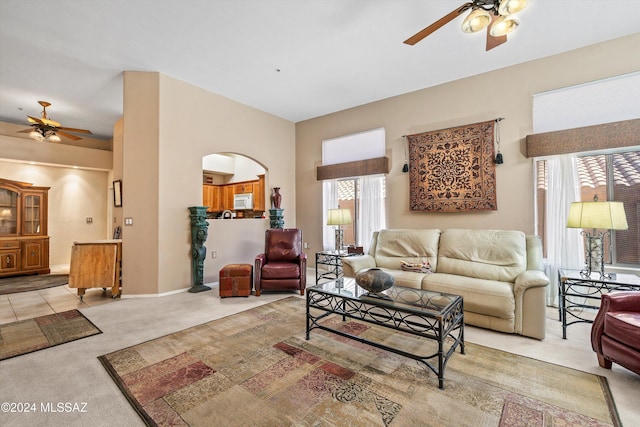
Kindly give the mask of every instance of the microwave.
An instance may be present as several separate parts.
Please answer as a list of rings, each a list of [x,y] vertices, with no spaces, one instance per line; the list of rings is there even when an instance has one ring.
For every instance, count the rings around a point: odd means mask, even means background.
[[[249,210],[253,209],[253,193],[247,193],[245,194],[238,194],[234,195],[234,210]]]

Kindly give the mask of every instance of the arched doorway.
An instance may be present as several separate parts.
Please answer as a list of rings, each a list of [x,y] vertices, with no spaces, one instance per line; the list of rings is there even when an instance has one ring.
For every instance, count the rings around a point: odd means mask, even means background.
[[[268,205],[266,193],[266,169],[258,162],[244,155],[235,153],[215,153],[203,157],[203,205],[208,207],[207,214],[208,218],[261,218],[265,216]]]

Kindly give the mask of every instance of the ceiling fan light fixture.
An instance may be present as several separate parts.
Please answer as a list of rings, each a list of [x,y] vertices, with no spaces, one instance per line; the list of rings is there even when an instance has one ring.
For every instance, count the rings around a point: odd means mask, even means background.
[[[463,22],[462,27],[462,31],[466,33],[472,33],[480,31],[486,28],[490,24],[492,19],[490,13],[483,9],[477,8],[472,10]]]
[[[44,140],[44,136],[38,131],[34,129],[29,134],[29,136],[33,139],[38,141],[41,142]]]
[[[56,143],[61,142],[61,138],[57,135],[54,133],[52,133],[48,138],[48,139],[50,142],[54,142]]]
[[[503,16],[508,16],[506,15],[514,14],[526,8],[528,4],[528,0],[501,0],[498,9],[498,13]]]
[[[490,35],[494,37],[498,37],[506,35],[510,33],[517,28],[519,24],[519,20],[514,16],[501,16],[495,20],[490,30]]]

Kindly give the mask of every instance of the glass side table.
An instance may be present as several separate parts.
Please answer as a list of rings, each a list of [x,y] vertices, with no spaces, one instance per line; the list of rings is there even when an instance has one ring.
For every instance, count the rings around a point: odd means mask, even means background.
[[[599,272],[592,272],[590,276],[581,275],[580,270],[575,269],[559,268],[558,273],[559,299],[559,316],[563,330],[563,338],[566,339],[566,330],[569,325],[577,323],[592,323],[592,320],[584,316],[583,309],[598,310],[602,294],[614,291],[640,291],[640,277],[633,274],[610,273],[610,278],[601,278]]]
[[[316,284],[318,284],[322,281],[328,281],[338,279],[343,277],[343,268],[342,259],[346,257],[362,255],[362,253],[349,253],[346,251],[334,251],[322,251],[316,253]]]

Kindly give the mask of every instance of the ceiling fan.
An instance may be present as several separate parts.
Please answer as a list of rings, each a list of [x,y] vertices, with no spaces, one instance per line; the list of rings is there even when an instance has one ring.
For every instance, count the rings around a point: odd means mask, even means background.
[[[27,115],[27,120],[29,121],[31,128],[20,131],[17,133],[29,133],[32,138],[39,141],[60,142],[61,140],[60,136],[76,141],[82,139],[81,137],[68,133],[68,132],[88,134],[92,133],[90,130],[66,127],[62,127],[59,123],[48,118],[46,110],[51,104],[45,101],[37,101],[43,107],[41,119]]]
[[[414,45],[437,30],[453,20],[466,11],[472,10],[462,23],[462,31],[468,33],[477,32],[487,28],[486,52],[504,43],[507,41],[507,34],[514,30],[519,24],[519,20],[513,15],[527,7],[527,0],[473,0],[464,4],[404,41],[405,44]]]

